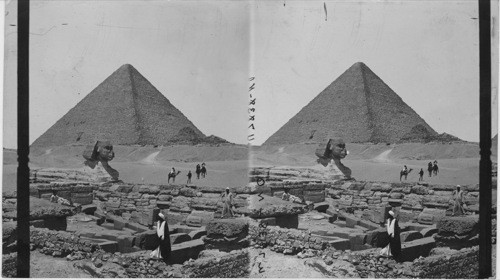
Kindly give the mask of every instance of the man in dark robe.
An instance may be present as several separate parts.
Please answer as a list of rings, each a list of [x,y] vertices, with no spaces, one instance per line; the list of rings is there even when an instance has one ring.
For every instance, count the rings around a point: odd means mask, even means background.
[[[167,222],[164,215],[161,213],[158,214],[159,218],[157,224],[157,234],[159,238],[159,245],[157,249],[151,253],[151,257],[158,258],[162,258],[166,263],[170,257],[171,251],[171,247],[170,240],[168,223]]]
[[[401,255],[401,242],[400,235],[401,231],[399,225],[398,220],[396,219],[393,211],[389,211],[389,217],[391,230],[392,234],[389,234],[390,247],[391,249],[390,251],[395,260],[399,262]]]

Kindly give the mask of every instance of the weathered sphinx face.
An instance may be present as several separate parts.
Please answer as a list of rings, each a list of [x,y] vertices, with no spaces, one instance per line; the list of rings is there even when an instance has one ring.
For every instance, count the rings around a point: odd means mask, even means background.
[[[114,158],[115,154],[114,156],[113,146],[111,145],[106,145],[108,146],[103,146],[99,147],[98,151],[99,157],[102,160],[110,161]]]
[[[331,155],[333,159],[342,159],[346,157],[348,153],[346,149],[346,146],[344,141],[340,138],[333,138],[335,139],[330,139],[329,144],[329,148],[331,151]]]

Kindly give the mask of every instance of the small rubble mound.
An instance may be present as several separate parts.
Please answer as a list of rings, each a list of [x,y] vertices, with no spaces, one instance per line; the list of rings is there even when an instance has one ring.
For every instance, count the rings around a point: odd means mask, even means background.
[[[207,136],[201,135],[197,133],[190,127],[184,127],[175,135],[169,139],[169,144],[173,144],[180,145],[185,144],[190,145],[205,144],[209,144],[213,145],[231,143],[224,139],[213,135]]]
[[[229,253],[219,252],[221,251],[210,250],[210,252],[204,251],[200,254],[200,258],[186,262],[183,266],[183,277],[188,278],[243,278],[249,276],[250,265],[250,261],[249,253],[245,250],[236,250]]]
[[[247,238],[249,230],[248,220],[244,219],[238,219],[217,219],[209,222],[206,227],[207,235],[204,239],[207,249],[216,249],[227,252],[234,250],[238,250],[249,246],[249,239]]]
[[[67,224],[66,217],[76,214],[77,209],[74,207],[65,206],[42,199],[30,197],[30,222],[37,227],[44,227],[56,230],[66,230]],[[2,217],[4,222],[9,221],[17,221],[17,210],[16,212],[17,203],[14,203],[14,207],[3,207],[3,213]],[[10,204],[4,203],[6,206]]]
[[[280,216],[291,215],[295,215],[305,213],[304,205],[290,202],[282,200],[282,199],[265,195],[252,195],[247,198],[248,204],[248,208],[250,211],[250,217],[255,218],[263,218]]]
[[[404,143],[409,142],[413,143],[418,142],[422,143],[437,142],[443,143],[460,142],[467,142],[455,136],[445,133],[438,134],[434,132],[430,131],[422,124],[419,124],[415,126],[397,142],[400,143]]]
[[[428,139],[430,139],[433,135],[433,133],[427,129],[424,125],[420,124],[413,126],[412,128],[409,132],[402,137],[401,136],[400,142],[429,142]]]
[[[458,251],[449,251],[444,254],[439,254],[415,260],[412,267],[415,272],[415,277],[422,278],[453,279],[472,279],[477,278],[479,269],[479,246],[468,248],[464,248]]]
[[[91,257],[94,252],[102,251],[98,245],[82,239],[75,235],[68,232],[60,231],[53,231],[46,229],[30,228],[30,250],[37,250],[46,255],[50,255],[54,257],[65,257],[69,260],[78,260]]]
[[[479,244],[479,219],[478,215],[471,215],[469,216],[463,216],[453,217],[447,216],[442,218],[437,225],[438,232],[435,238],[438,246],[441,247],[449,247],[453,249],[460,249],[466,247],[471,247]]]

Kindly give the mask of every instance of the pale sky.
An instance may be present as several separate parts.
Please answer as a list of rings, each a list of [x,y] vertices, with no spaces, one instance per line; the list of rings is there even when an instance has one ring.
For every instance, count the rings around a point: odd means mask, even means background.
[[[225,1],[65,1],[31,1],[30,72],[30,144],[35,140],[105,79],[123,64],[130,63],[163,94],[206,135],[213,134],[232,142],[247,144],[247,97],[246,92],[248,75],[249,37],[249,8],[246,3]],[[8,26],[17,23],[15,10],[17,3],[13,1],[6,9],[9,13],[6,18],[6,83],[4,101],[5,131],[16,131],[16,85],[15,81],[16,61],[16,26]],[[4,133],[5,147],[16,147],[15,133]]]
[[[477,1],[454,1],[364,1],[360,2],[344,1],[259,1],[254,7],[252,18],[253,57],[252,72],[256,77],[256,87],[253,93],[257,99],[256,118],[256,138],[254,144],[261,144],[355,62],[362,61],[388,85],[433,128],[439,133],[446,132],[468,141],[479,141],[479,87],[478,20],[472,19],[478,17]],[[325,21],[324,2],[327,8],[327,20]],[[495,112],[496,116],[497,100],[493,97]],[[497,127],[496,117],[492,126]],[[499,11],[492,7],[492,12]]]
[[[255,76],[256,89],[252,92],[257,99],[254,145],[262,143],[356,61],[363,61],[433,128],[440,133],[446,132],[470,141],[479,141],[478,19],[477,1],[344,1],[95,1],[66,0],[62,1],[32,1],[30,49],[30,137],[31,143],[44,132],[122,64],[131,63],[206,135],[214,134],[235,143],[247,143],[248,77]],[[16,1],[6,5],[5,40],[4,147],[16,148],[16,115],[16,39],[17,24]],[[493,127],[497,127],[496,114],[496,94],[493,98],[494,114]],[[325,22],[324,2],[327,8],[327,18]],[[491,10],[496,15],[497,7]]]

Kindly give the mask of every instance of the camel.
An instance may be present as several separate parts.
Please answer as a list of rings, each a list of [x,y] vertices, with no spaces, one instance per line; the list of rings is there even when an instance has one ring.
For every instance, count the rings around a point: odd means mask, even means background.
[[[437,176],[437,175],[439,171],[439,169],[437,163],[434,163],[433,168],[434,169],[432,169],[435,176]]]
[[[168,175],[168,184],[171,178],[173,179],[173,183],[175,183],[175,177],[180,173],[182,172],[180,171],[175,172],[177,173],[171,173],[171,171]]]
[[[407,179],[407,177],[413,169],[411,168],[406,171],[406,172],[403,170],[400,171],[400,180],[401,182],[403,175],[405,178],[406,181]]]
[[[203,165],[201,168],[200,173],[201,171],[202,178],[205,178],[207,171],[205,166]]]

